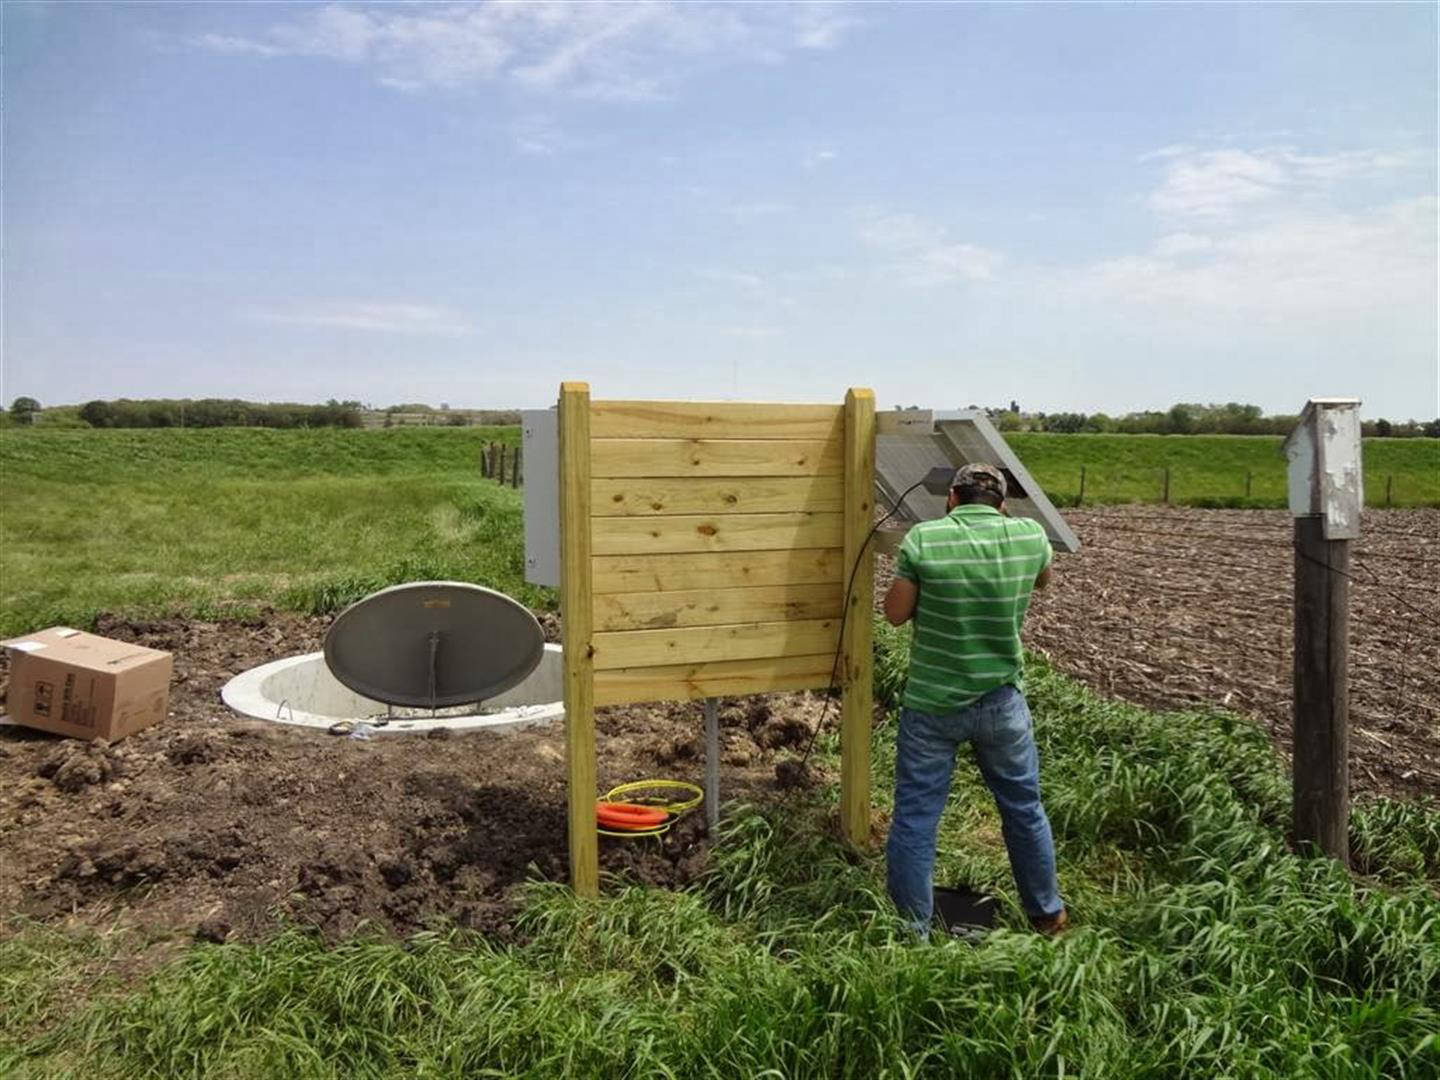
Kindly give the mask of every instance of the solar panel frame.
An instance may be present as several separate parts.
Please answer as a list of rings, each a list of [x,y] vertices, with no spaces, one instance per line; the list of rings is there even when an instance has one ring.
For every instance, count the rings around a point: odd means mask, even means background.
[[[982,410],[961,410],[935,422],[935,433],[922,435],[877,435],[876,464],[876,488],[888,507],[894,505],[897,498],[934,466],[941,465],[957,468],[963,464],[981,462],[994,465],[1008,472],[1024,493],[1012,492],[1006,503],[1012,514],[1040,521],[1056,550],[1073,554],[1081,545],[1078,537]],[[905,497],[900,516],[909,521],[929,520],[945,514],[945,499],[918,488]]]

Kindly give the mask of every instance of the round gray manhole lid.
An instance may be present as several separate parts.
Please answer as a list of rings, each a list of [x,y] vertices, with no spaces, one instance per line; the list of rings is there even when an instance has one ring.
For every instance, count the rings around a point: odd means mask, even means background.
[[[542,629],[529,610],[503,593],[468,583],[436,581],[404,584],[381,590],[347,607],[332,624],[324,644],[325,661],[332,674],[348,688],[368,698],[393,705],[436,708],[465,704],[495,696],[523,681],[539,665],[544,646]]]

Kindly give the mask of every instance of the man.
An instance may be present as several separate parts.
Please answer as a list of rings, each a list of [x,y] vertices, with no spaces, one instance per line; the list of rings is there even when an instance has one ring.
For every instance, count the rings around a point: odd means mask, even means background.
[[[928,935],[933,909],[932,880],[938,825],[946,801],[958,746],[968,740],[1001,816],[1002,830],[1023,910],[1038,931],[1057,934],[1069,921],[1058,892],[1052,832],[1040,798],[1037,754],[1028,707],[1021,688],[1023,660],[1019,634],[1033,589],[1048,585],[1053,551],[1038,522],[1010,517],[1005,504],[1006,482],[996,467],[974,463],[958,470],[953,479],[945,518],[914,525],[903,542],[883,609],[889,622],[897,627],[914,617],[915,629],[898,733],[894,812],[887,848],[888,887],[893,900],[921,937]]]

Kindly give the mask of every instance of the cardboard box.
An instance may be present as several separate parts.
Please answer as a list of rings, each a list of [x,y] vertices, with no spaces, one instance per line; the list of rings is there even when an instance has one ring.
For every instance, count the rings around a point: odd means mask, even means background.
[[[10,678],[7,703],[9,718],[15,723],[76,738],[116,740],[161,721],[166,714],[173,659],[170,653],[62,627],[55,627],[0,643],[10,655]]]

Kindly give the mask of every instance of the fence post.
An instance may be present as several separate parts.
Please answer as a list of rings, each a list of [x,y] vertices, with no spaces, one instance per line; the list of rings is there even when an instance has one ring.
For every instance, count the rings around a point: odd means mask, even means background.
[[[499,457],[500,461],[499,474],[499,482],[502,487],[505,483],[506,469],[507,447],[502,443],[499,447]]]
[[[873,661],[871,612],[873,608],[873,552],[868,546],[874,513],[876,425],[874,393],[868,389],[851,388],[846,395],[844,411],[844,464],[843,567],[849,567],[848,602],[841,640],[841,767],[840,816],[843,835],[854,847],[866,847],[870,832],[870,747],[873,707]]]
[[[487,455],[487,447],[482,445],[479,456],[480,464],[480,471],[483,478],[488,478],[489,474]]]
[[[521,467],[521,447],[516,445],[512,458],[512,465],[511,484],[512,488],[519,488],[521,481],[520,475]]]
[[[594,713],[593,604],[589,581],[591,569],[591,468],[590,447],[591,407],[588,383],[566,382],[561,385],[558,416],[561,556],[561,604],[566,748],[568,838],[571,884],[577,895],[592,897],[598,895],[598,840],[596,821],[596,751]]]
[[[1086,469],[1084,465],[1081,465],[1080,472],[1079,489],[1076,500],[1076,507],[1082,505],[1085,491]]]
[[[1171,479],[1170,470],[1170,466],[1164,467],[1163,494],[1163,501],[1167,506],[1170,502],[1170,483]]]
[[[1245,484],[1245,496],[1247,499],[1251,497],[1252,491],[1252,483],[1253,475],[1252,471],[1247,470]]]
[[[1348,774],[1348,635],[1350,541],[1358,536],[1363,498],[1358,401],[1354,399],[1310,399],[1286,442],[1289,506],[1294,517],[1293,808],[1296,846],[1313,847],[1348,866],[1349,779]]]
[[[1385,506],[1389,509],[1392,505],[1392,495],[1393,475],[1387,475],[1386,482]]]

